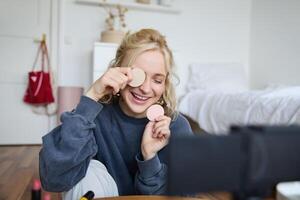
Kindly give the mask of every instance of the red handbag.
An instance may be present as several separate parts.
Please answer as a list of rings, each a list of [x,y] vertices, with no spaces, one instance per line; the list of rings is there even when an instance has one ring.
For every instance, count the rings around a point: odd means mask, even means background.
[[[31,70],[28,74],[28,85],[23,100],[26,103],[34,105],[46,105],[51,103],[55,101],[54,100],[51,83],[50,70],[50,65],[47,47],[45,41],[42,41],[40,44],[37,55],[34,62],[32,72]],[[36,64],[38,59],[41,55],[42,60],[41,65],[41,71],[35,71]],[[48,71],[45,71],[45,58],[47,61]]]

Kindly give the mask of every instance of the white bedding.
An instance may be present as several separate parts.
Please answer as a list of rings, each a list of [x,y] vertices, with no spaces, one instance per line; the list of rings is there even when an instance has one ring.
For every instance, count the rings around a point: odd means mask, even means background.
[[[296,87],[286,87],[270,88],[259,91],[248,91],[228,94],[222,93],[218,90],[195,90],[192,92],[188,92],[181,100],[179,104],[179,111],[187,115],[199,123],[200,127],[209,133],[220,134],[225,134],[231,125],[261,124],[268,125],[281,125],[300,124],[300,86]]]

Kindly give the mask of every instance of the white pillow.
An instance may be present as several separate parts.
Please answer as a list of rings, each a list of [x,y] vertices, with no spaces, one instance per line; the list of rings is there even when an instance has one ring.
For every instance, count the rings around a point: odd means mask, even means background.
[[[187,85],[187,91],[202,90],[209,90],[227,92],[240,92],[248,90],[246,75],[242,65],[238,63],[194,63],[189,66],[189,79]]]

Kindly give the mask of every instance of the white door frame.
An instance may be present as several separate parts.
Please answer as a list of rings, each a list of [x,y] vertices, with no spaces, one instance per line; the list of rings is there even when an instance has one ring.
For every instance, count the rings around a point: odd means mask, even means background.
[[[51,0],[51,10],[50,35],[49,42],[51,47],[50,50],[51,59],[52,63],[52,67],[53,73],[55,77],[55,83],[58,87],[61,74],[60,75],[61,70],[63,61],[63,55],[64,33],[64,12],[65,14],[64,7],[64,0]],[[57,115],[53,117],[49,117],[48,126],[49,131],[55,127],[57,126]],[[56,101],[57,103],[57,98]]]

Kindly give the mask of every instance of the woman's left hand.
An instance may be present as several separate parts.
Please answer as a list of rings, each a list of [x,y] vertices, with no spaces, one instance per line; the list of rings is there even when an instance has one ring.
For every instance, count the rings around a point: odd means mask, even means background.
[[[148,160],[154,157],[158,151],[159,151],[168,144],[168,143],[170,136],[170,126],[171,118],[167,116],[160,116],[153,122],[151,121],[147,124],[144,132],[141,145],[141,149],[144,160]]]

